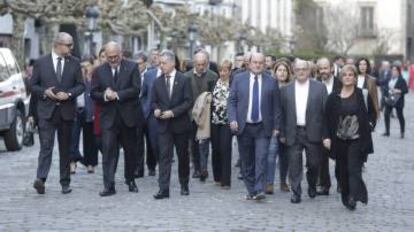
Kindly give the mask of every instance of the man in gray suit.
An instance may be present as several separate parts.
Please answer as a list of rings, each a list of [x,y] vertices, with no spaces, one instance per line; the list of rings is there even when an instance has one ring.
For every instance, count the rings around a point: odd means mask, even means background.
[[[270,137],[279,135],[280,117],[280,95],[277,82],[269,75],[264,70],[264,55],[260,53],[255,53],[251,55],[250,66],[250,71],[241,73],[236,75],[231,85],[227,111],[232,131],[237,134],[244,182],[248,192],[246,199],[261,200],[265,198],[264,191],[264,172]]]
[[[303,174],[302,153],[305,148],[306,154],[306,161],[307,171],[306,175],[309,187],[308,192],[309,197],[314,198],[316,195],[316,184],[322,146],[322,142],[329,143],[325,140],[327,133],[324,116],[324,107],[327,96],[327,91],[325,85],[309,78],[310,72],[310,68],[308,62],[303,60],[297,60],[294,65],[294,69],[296,76],[296,80],[283,88],[281,92],[282,118],[281,141],[287,145],[289,158],[289,180],[293,194],[291,198],[291,203],[300,203],[301,199],[301,182]]]

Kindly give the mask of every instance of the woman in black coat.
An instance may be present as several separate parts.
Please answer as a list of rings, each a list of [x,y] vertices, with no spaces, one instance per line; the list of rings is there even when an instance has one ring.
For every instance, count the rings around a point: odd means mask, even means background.
[[[385,94],[384,92],[385,106],[384,116],[385,126],[386,130],[383,136],[390,136],[390,115],[394,107],[396,109],[397,115],[400,125],[400,134],[401,138],[404,138],[405,128],[405,121],[403,113],[404,103],[404,96],[408,91],[407,83],[402,76],[400,67],[396,65],[392,65],[392,75],[385,86]]]
[[[356,87],[357,69],[352,65],[345,65],[341,71],[340,77],[342,84],[342,88],[331,93],[328,98],[326,105],[326,116],[329,133],[330,142],[324,143],[325,147],[331,150],[330,154],[334,154],[338,166],[339,176],[339,183],[341,190],[342,203],[350,210],[354,210],[356,206],[356,202],[359,201],[366,204],[368,201],[368,196],[366,187],[362,177],[361,171],[365,155],[373,152],[371,132],[371,123],[376,120],[373,100],[369,94],[364,94],[362,90]]]

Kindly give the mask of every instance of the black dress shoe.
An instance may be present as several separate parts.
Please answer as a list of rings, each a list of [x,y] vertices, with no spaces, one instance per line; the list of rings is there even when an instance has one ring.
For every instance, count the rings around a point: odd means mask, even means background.
[[[181,195],[186,196],[190,195],[189,194],[189,190],[188,186],[182,186],[181,189],[181,193],[180,191]]]
[[[241,161],[242,160],[238,159],[235,165],[235,167],[240,167],[241,165]]]
[[[114,188],[108,189],[106,188],[98,194],[102,197],[104,197],[114,195],[116,194],[116,192]]]
[[[382,136],[387,137],[391,136],[389,135],[391,134],[386,132],[382,134]]]
[[[144,176],[144,171],[137,171],[134,173],[134,177],[137,178],[143,178]]]
[[[149,170],[148,172],[148,176],[155,176],[156,174],[155,170]]]
[[[38,194],[44,194],[45,192],[45,187],[44,182],[40,179],[36,179],[33,185],[33,186],[36,190]]]
[[[315,195],[320,195],[318,196],[325,195],[329,195],[329,189],[327,188],[323,188],[315,193],[317,194]]]
[[[308,194],[310,198],[315,198],[316,194],[316,189],[314,188],[309,188],[308,190]]]
[[[199,171],[194,171],[193,176],[192,174],[192,178],[200,178],[201,175]]]
[[[400,136],[401,139],[404,139],[405,138],[405,134],[403,133],[401,133]]]
[[[291,197],[290,201],[292,202],[290,203],[297,204],[301,202],[301,197],[299,195],[293,194]]]
[[[138,192],[138,188],[135,182],[136,181],[130,181],[128,184],[129,192],[133,192],[137,193]]]
[[[356,209],[356,201],[352,198],[350,198],[345,206],[346,206],[346,208],[352,211]]]
[[[202,171],[200,175],[200,180],[201,182],[205,182],[205,181],[208,177],[208,171]]]
[[[61,189],[62,194],[67,194],[72,192],[72,189],[68,186],[62,186],[62,191]]]
[[[169,198],[169,191],[161,191],[161,189],[158,193],[153,196],[154,198],[154,199],[158,200],[166,198]]]
[[[243,176],[242,173],[239,173],[237,177],[239,180],[243,180]]]
[[[260,193],[255,194],[253,197],[254,200],[259,201],[264,200],[266,197],[264,193],[262,192],[258,192]]]
[[[337,187],[337,193],[341,193],[341,189],[339,185]]]

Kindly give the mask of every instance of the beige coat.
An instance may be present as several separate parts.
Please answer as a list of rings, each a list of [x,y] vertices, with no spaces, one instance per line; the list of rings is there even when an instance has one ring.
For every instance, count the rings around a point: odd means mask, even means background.
[[[196,99],[192,112],[192,117],[194,120],[198,127],[196,135],[196,140],[210,139],[210,132],[211,106],[212,96],[211,92],[204,92]]]

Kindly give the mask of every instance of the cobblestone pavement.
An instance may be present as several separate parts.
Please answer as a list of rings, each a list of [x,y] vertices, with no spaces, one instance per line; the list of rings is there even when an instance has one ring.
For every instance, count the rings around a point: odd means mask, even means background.
[[[34,147],[26,148],[19,152],[6,152],[4,146],[0,144],[0,231],[414,231],[414,132],[414,94],[409,94],[407,98],[405,111],[407,127],[406,140],[399,139],[399,128],[397,119],[391,119],[391,138],[384,138],[379,135],[383,132],[383,121],[379,122],[374,137],[376,153],[370,156],[363,175],[369,191],[369,202],[367,206],[358,203],[357,211],[351,212],[342,206],[339,194],[331,190],[331,195],[310,199],[304,193],[302,204],[294,205],[289,202],[290,195],[276,190],[275,194],[260,203],[244,200],[245,190],[244,185],[236,179],[237,169],[233,168],[233,185],[231,190],[223,190],[213,184],[211,176],[205,184],[193,179],[190,183],[190,197],[180,197],[176,166],[172,176],[171,199],[157,201],[151,196],[158,190],[156,177],[147,177],[136,180],[140,190],[138,194],[129,193],[123,182],[122,160],[117,175],[117,194],[112,197],[102,198],[97,195],[102,187],[102,171],[99,165],[96,174],[86,174],[85,168],[79,166],[77,174],[72,176],[72,194],[61,195],[58,179],[58,156],[55,148],[53,165],[46,187],[46,195],[38,195],[32,187],[37,164],[38,142]],[[333,179],[333,189],[337,184]],[[233,161],[238,157],[235,153]]]

